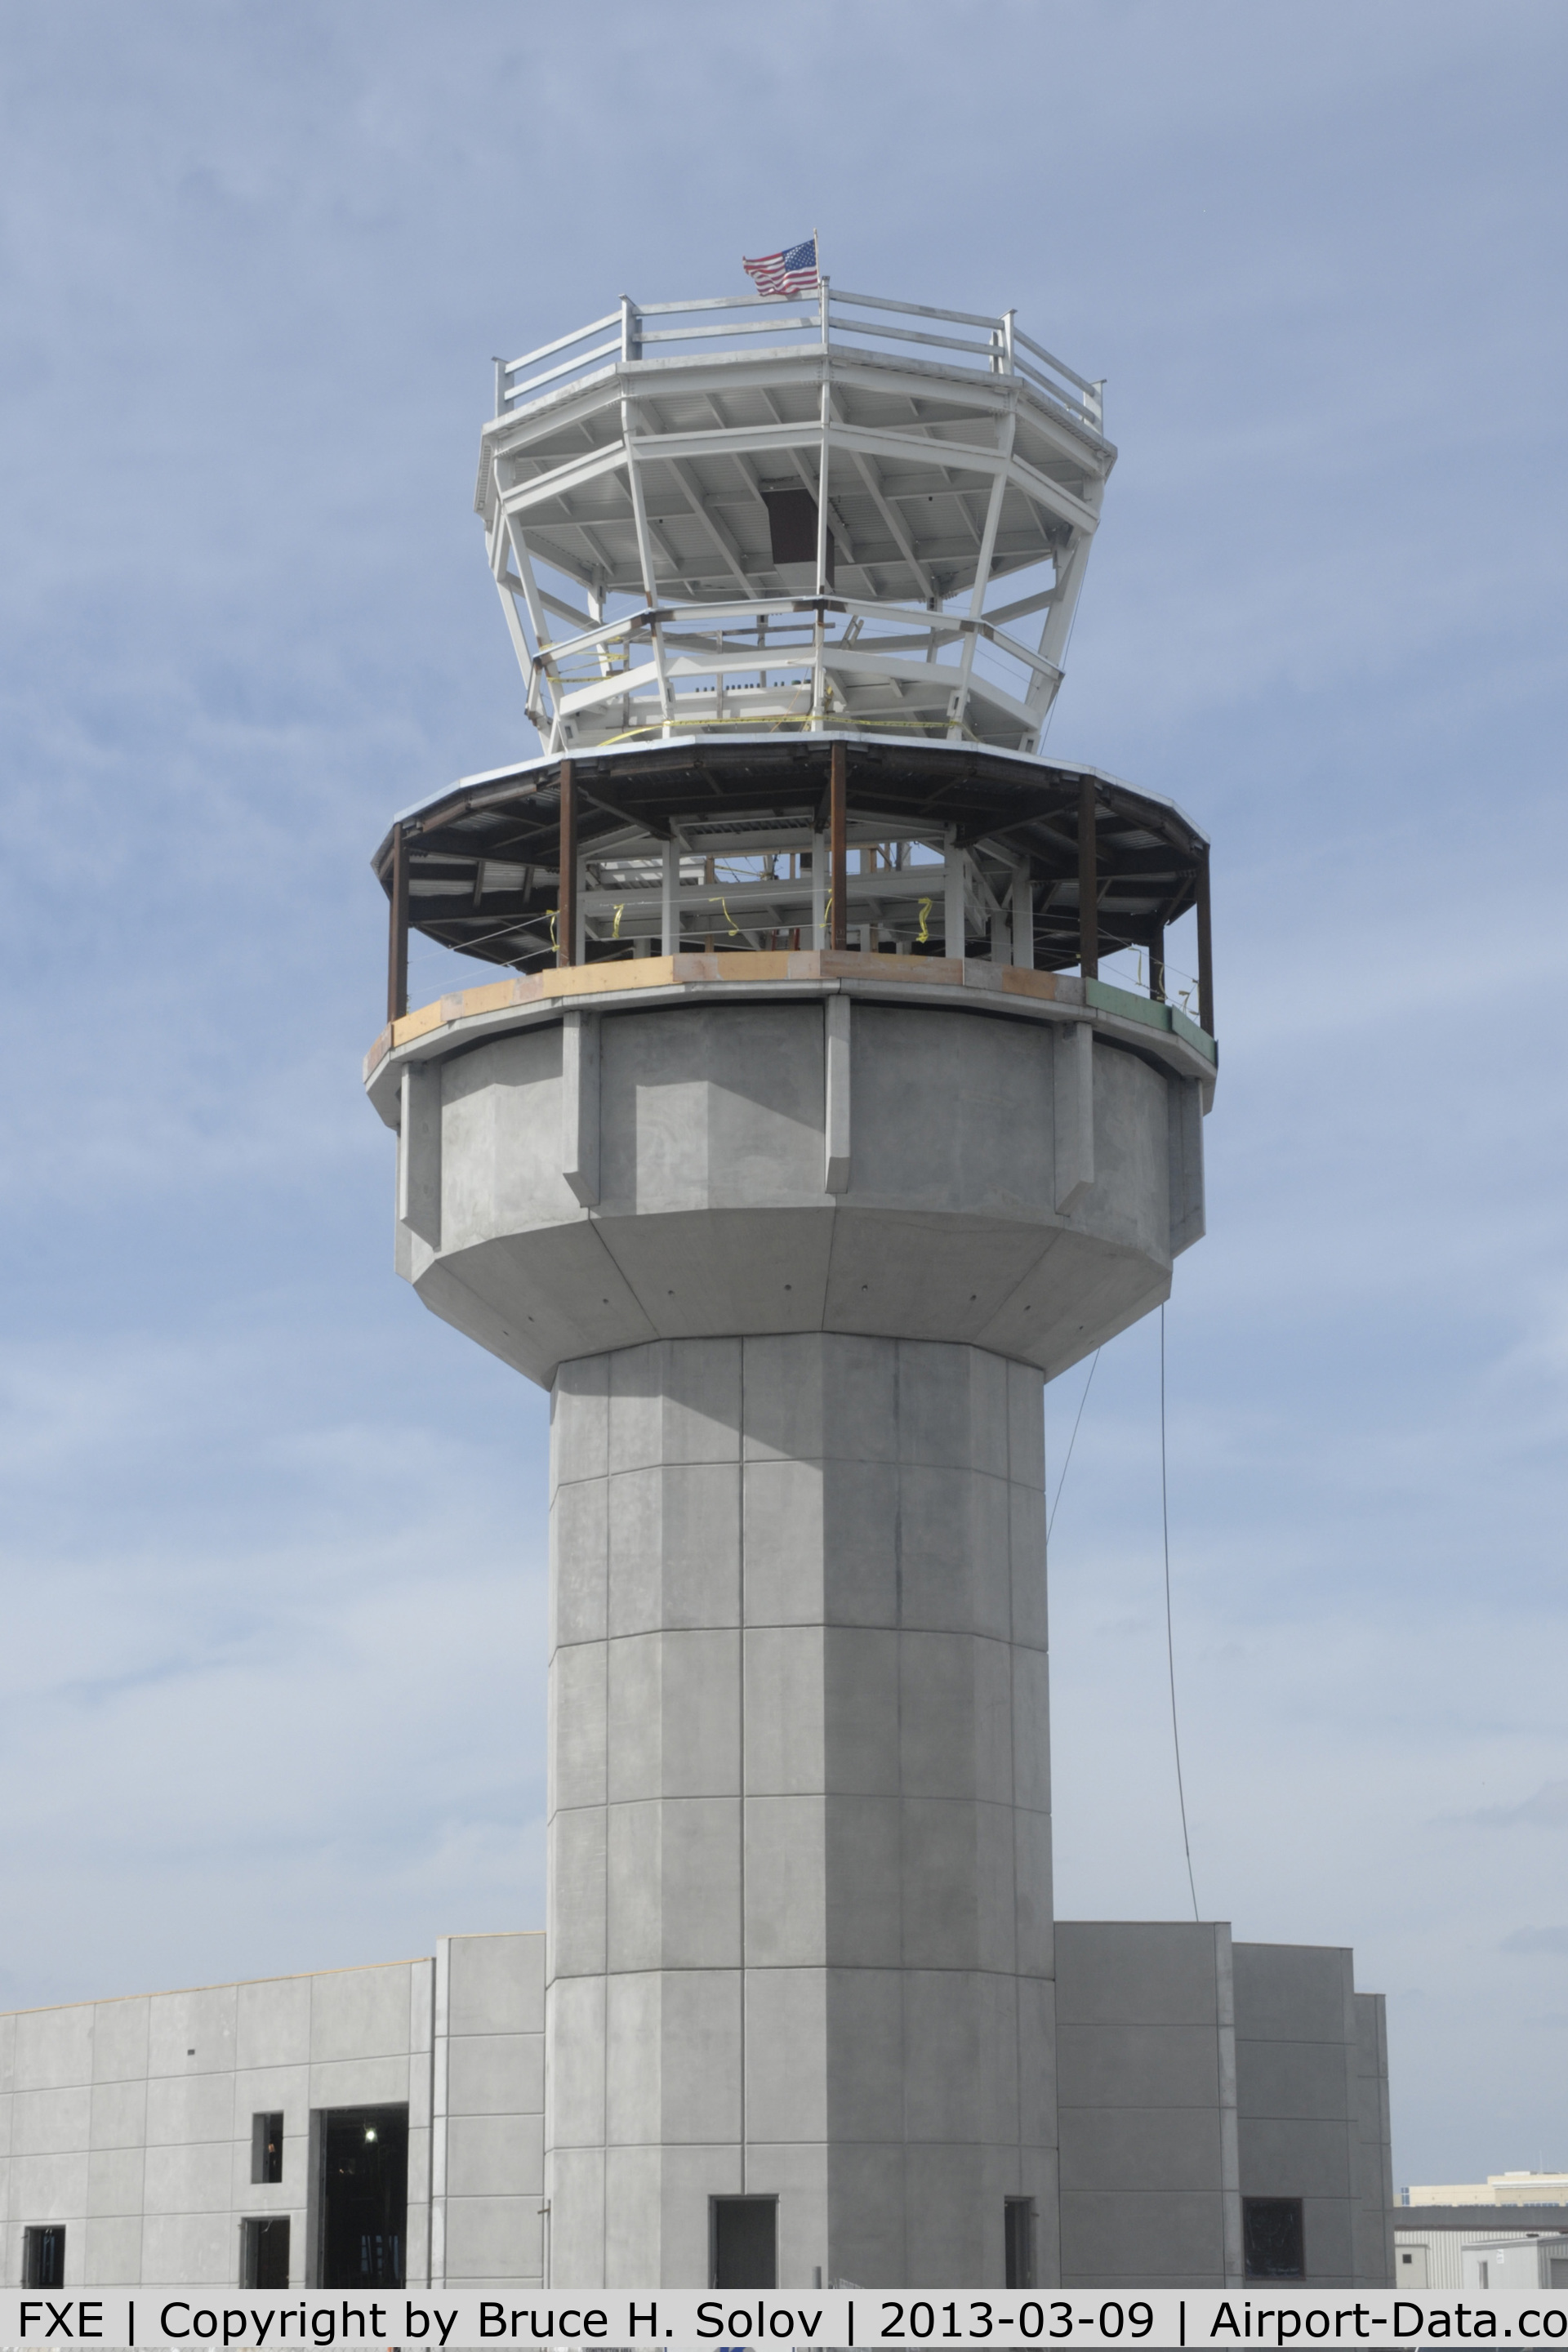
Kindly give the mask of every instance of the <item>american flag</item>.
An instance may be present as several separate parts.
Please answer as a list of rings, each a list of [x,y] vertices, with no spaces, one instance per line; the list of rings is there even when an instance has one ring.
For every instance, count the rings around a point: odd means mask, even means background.
[[[761,295],[784,297],[817,290],[820,284],[816,235],[805,242],[761,258],[744,258],[742,267],[755,282]]]

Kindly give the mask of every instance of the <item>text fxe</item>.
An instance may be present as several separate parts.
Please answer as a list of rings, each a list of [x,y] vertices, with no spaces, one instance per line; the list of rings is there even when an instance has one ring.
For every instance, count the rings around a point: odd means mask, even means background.
[[[991,2347],[1055,2344],[1251,2347],[1370,2344],[1421,2346],[1489,2340],[1568,2345],[1568,2294],[1501,2289],[1463,2297],[1366,2290],[1352,2294],[1283,2288],[1136,2294],[1095,2290],[893,2293],[868,2289],[765,2293],[644,2290],[493,2293],[289,2294],[151,2286],[79,2294],[0,2290],[0,2346],[98,2347],[140,2352],[157,2347],[246,2348],[246,2352],[376,2344],[436,2352],[468,2352],[482,2346],[601,2346],[654,2352],[702,2352],[702,2347],[822,2347],[967,2345]]]

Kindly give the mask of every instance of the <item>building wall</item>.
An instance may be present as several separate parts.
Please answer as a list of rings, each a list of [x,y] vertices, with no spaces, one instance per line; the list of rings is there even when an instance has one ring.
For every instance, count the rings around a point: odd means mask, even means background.
[[[1057,2021],[1062,2284],[1070,2286],[1220,2286],[1241,2279],[1231,1934],[1224,1924],[1058,1922],[1057,1926]]]
[[[1372,2086],[1385,2076],[1385,2039],[1376,2012],[1358,2013],[1351,1951],[1340,1948],[1239,1943],[1234,1946],[1238,2126],[1241,2196],[1302,2199],[1307,2284],[1317,2286],[1390,2284],[1392,2177],[1384,2153],[1382,2095]]]
[[[65,2223],[68,2285],[237,2284],[241,2222],[247,2216],[289,2216],[291,2284],[309,2279],[313,2202],[310,2181],[310,2116],[321,2109],[407,2103],[410,2126],[406,2267],[410,2284],[427,2282],[434,2235],[439,2284],[538,2277],[542,2111],[542,1936],[447,1938],[435,1963],[428,1959],[39,2010],[0,2016],[0,2278],[19,2284],[26,2225]],[[250,2181],[252,2116],[276,2110],[285,2115],[283,2179],[275,2186]],[[431,2200],[433,2082],[438,2056],[442,2095],[434,2231]]]
[[[1494,2236],[1481,2242],[1465,2245],[1459,2255],[1463,2288],[1468,2291],[1506,2289],[1533,2293],[1542,2288],[1559,2291],[1568,2289],[1568,2239],[1563,2236],[1535,2237],[1521,2241]]]
[[[1405,2211],[1395,2208],[1394,2246],[1394,2285],[1414,2290],[1426,2285],[1435,2290],[1462,2290],[1466,2283],[1464,2258],[1466,2250],[1478,2245],[1521,2242],[1528,2233],[1500,2232],[1494,2228],[1462,2231],[1446,2226],[1405,2228]],[[1412,2213],[1409,2218],[1419,2224],[1419,2214]]]
[[[544,2004],[544,1936],[538,1932],[440,1939],[435,1966],[434,2113],[431,2283],[469,2288],[543,2282],[547,2216],[543,2210]]]

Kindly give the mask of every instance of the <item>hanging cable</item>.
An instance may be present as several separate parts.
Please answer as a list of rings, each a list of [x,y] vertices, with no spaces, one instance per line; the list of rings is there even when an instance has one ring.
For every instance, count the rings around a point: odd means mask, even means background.
[[[1160,1308],[1160,1442],[1165,1606],[1171,1716],[1177,1789],[1185,1860],[1194,1920],[1200,1917],[1191,1853],[1181,1757],[1174,1670],[1169,1529],[1166,1427],[1165,1307],[1163,1302]]]
[[[1047,1547],[1056,1514],[1059,1504],[1078,1432],[1089,1390],[1100,1358],[1100,1349],[1097,1349],[1095,1352],[1079,1402],[1058,1486],[1056,1497],[1049,1510],[1046,1538]]]

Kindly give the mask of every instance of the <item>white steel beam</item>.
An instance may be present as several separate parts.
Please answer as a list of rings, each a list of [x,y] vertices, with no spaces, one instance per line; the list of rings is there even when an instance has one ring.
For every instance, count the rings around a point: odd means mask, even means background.
[[[651,540],[636,442],[634,403],[624,394],[622,401],[622,430],[646,600],[650,608],[658,603]],[[665,673],[664,651],[657,623],[653,627],[653,643],[661,713],[668,722],[671,708],[668,682]]]
[[[1005,467],[994,478],[979,552],[969,617],[972,623],[978,623],[982,615],[1008,478]],[[968,702],[970,683],[979,631],[972,626],[961,657],[961,677],[955,695],[952,715],[955,732],[963,725]],[[1008,415],[1002,432],[999,454],[1005,458],[1010,457],[1016,431],[1016,411]]]
[[[499,494],[509,515],[519,516],[620,468],[626,461],[626,446],[620,442],[601,452],[574,460]]]

